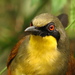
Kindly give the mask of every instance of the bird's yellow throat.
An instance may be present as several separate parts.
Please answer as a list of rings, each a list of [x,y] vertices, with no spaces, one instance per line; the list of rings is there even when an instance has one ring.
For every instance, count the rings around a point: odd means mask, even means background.
[[[59,59],[60,55],[60,53],[57,49],[57,40],[52,36],[46,36],[44,37],[31,35],[30,38],[29,44],[27,49],[28,57],[27,59],[21,61],[24,61],[22,62],[18,65],[16,71],[15,69],[16,72],[12,74],[15,75],[20,75],[24,74],[25,75],[25,74],[30,75],[28,74],[33,75],[46,75],[50,74],[50,75],[57,72],[56,71],[57,69],[56,68],[61,64],[58,64]]]
[[[31,47],[37,51],[40,51],[40,53],[43,49],[43,53],[45,51],[51,50],[49,51],[52,51],[57,49],[57,40],[52,36],[46,36],[44,37],[31,35],[30,40],[29,44],[30,42],[30,47]]]
[[[57,49],[57,40],[52,36],[46,36],[44,37],[31,35],[28,48],[30,49],[28,49],[29,53],[30,56],[28,60],[31,61],[29,63],[32,67],[33,65],[34,70],[32,70],[33,72],[36,68],[36,70],[39,70],[39,74],[43,74],[47,73],[47,71],[51,69],[51,71],[52,73],[55,68],[56,64],[57,63],[59,62],[56,62],[59,58],[60,53],[59,52]],[[29,68],[30,70],[30,67]]]

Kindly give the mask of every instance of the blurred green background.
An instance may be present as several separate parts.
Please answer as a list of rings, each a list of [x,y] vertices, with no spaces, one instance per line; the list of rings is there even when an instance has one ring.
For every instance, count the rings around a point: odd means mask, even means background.
[[[52,14],[57,16],[58,15],[64,13],[68,14],[69,18],[69,22],[68,26],[69,25],[66,29],[66,31],[70,40],[70,46],[71,50],[75,52],[75,33],[74,35],[75,31],[75,3],[74,5],[75,1],[75,0],[0,0],[0,72],[5,66],[6,68],[7,59],[9,55],[11,50],[13,47],[17,42],[19,40],[24,36],[24,29],[28,26],[29,26],[30,23],[33,17],[34,18],[36,15],[47,12],[48,13],[52,13]],[[6,75],[6,71],[2,73],[2,75]]]

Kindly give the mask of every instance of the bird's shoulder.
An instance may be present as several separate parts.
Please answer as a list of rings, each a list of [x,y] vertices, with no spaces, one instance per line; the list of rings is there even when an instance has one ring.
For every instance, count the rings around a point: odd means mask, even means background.
[[[9,56],[8,59],[7,63],[7,67],[9,67],[13,59],[14,59],[18,52],[18,50],[22,44],[23,42],[27,40],[29,36],[26,36],[24,37],[15,45],[11,51]]]

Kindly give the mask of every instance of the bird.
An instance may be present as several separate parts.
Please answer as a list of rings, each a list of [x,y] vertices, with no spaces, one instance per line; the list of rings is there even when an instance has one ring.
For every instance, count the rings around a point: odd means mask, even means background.
[[[33,18],[31,22],[29,27],[27,27],[24,31],[25,36],[18,42],[12,50],[8,58],[7,66],[8,74],[9,75],[74,75],[75,73],[72,72],[74,72],[73,65],[70,65],[74,63],[71,59],[74,59],[70,51],[69,42],[68,37],[65,31],[64,25],[66,24],[67,26],[68,19],[66,15],[64,14],[60,14],[62,15],[55,16],[49,13],[43,13]]]

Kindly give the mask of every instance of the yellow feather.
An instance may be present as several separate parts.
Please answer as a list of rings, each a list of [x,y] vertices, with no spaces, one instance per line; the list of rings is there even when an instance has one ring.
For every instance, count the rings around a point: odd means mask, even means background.
[[[55,61],[59,60],[60,54],[60,53],[57,49],[57,40],[52,36],[46,36],[44,37],[31,35],[30,39],[27,49],[28,56],[27,54],[27,59],[24,59],[21,63],[20,61],[20,65],[19,63],[15,71],[17,72],[13,73],[15,72],[11,73],[14,75],[37,75],[37,74],[41,75],[45,75],[50,74],[55,72],[53,71],[56,71],[55,67],[58,67],[59,63],[58,65],[58,62]]]
[[[30,69],[34,72],[36,70],[40,71],[39,72],[39,74],[44,74],[51,69],[52,69],[51,72],[52,72],[53,68],[54,70],[55,65],[53,65],[58,58],[58,57],[60,54],[57,49],[57,43],[56,39],[52,36],[46,36],[44,37],[31,35],[30,41],[28,46],[28,50],[29,58],[28,60],[30,65],[31,65],[32,69]]]

